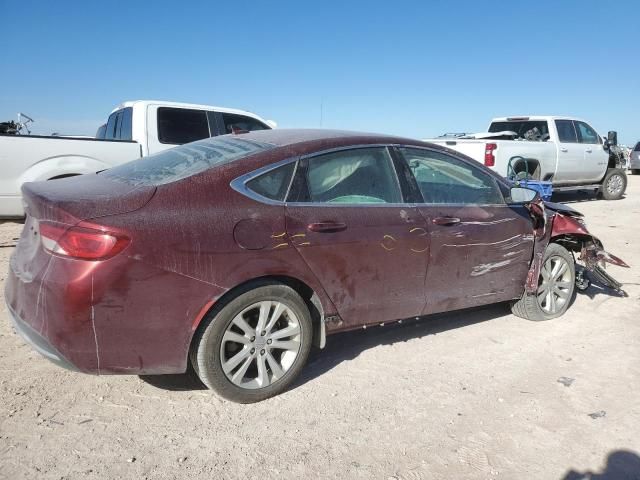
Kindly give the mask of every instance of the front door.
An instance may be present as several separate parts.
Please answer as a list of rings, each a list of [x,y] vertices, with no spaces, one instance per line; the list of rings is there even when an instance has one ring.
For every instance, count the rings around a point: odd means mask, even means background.
[[[534,241],[531,220],[523,206],[513,208],[507,205],[494,178],[476,166],[447,154],[428,149],[400,148],[400,152],[413,174],[424,201],[418,207],[426,222],[430,235],[430,253],[426,281],[426,295],[425,314],[464,308],[513,299],[522,294],[532,255]]]
[[[555,120],[555,124],[558,135],[557,156],[557,169],[553,181],[562,184],[583,183],[586,179],[584,168],[585,145],[579,143],[577,134],[573,120]]]
[[[397,176],[387,147],[352,148],[301,159],[286,206],[286,228],[289,239],[320,282],[338,310],[346,328],[366,324],[382,322],[419,315],[424,305],[425,297],[424,289],[429,240],[423,219],[415,207],[404,203]]]

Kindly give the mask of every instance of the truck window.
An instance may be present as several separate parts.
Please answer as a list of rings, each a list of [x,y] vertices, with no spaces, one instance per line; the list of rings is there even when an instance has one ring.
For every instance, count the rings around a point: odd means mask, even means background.
[[[583,122],[579,121],[574,121],[578,135],[579,142],[587,144],[599,144],[599,136],[590,126]]]
[[[189,109],[166,107],[160,107],[157,111],[158,137],[160,143],[180,145],[203,139],[210,137],[210,133],[206,111],[202,110]]]
[[[558,132],[559,141],[562,143],[578,143],[576,132],[574,126],[573,121],[569,120],[555,120],[556,128]]]
[[[240,130],[249,131],[270,129],[270,127],[255,119],[247,116],[227,113],[222,113],[222,116],[226,134],[232,133],[234,127],[235,128]]]
[[[109,117],[106,125],[106,129],[103,138],[109,140],[124,140],[128,141],[132,140],[132,107],[128,107],[114,112]]]
[[[489,132],[493,133],[505,131],[512,131],[516,133],[518,138],[533,141],[545,141],[549,139],[549,131],[547,121],[521,120],[515,120],[511,121],[503,121],[493,122],[489,128]]]

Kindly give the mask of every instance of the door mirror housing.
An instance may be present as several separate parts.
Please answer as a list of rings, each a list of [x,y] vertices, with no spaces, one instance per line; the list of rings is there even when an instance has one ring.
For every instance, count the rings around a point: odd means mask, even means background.
[[[525,204],[530,203],[539,198],[539,193],[535,190],[527,188],[519,187],[511,187],[510,192],[511,204]]]
[[[618,142],[617,141],[617,132],[615,131],[609,131],[608,134],[607,138],[607,142],[609,146],[617,146]]]

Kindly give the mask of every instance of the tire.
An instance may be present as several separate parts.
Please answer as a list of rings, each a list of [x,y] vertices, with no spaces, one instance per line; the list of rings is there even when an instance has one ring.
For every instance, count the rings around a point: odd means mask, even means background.
[[[547,246],[543,259],[543,263],[538,281],[538,288],[536,294],[529,294],[525,292],[522,297],[510,306],[513,314],[522,318],[533,321],[543,321],[558,317],[564,314],[573,301],[575,294],[575,264],[574,259],[570,252],[560,245],[553,242]],[[554,282],[545,282],[546,272],[553,271],[556,265],[562,265],[563,261],[566,267]],[[553,285],[558,286],[558,293],[553,289]],[[544,285],[551,286],[551,290],[548,288],[544,289]]]
[[[191,361],[198,376],[205,385],[225,399],[239,403],[252,403],[267,399],[284,391],[298,375],[306,363],[312,343],[313,330],[310,312],[300,295],[288,286],[276,283],[258,283],[240,292],[236,296],[208,314],[194,339],[191,355]],[[265,320],[259,325],[261,316]]]
[[[625,192],[627,184],[627,179],[626,175],[622,170],[616,169],[611,169],[607,171],[600,188],[600,193],[605,200],[617,200],[621,198]]]

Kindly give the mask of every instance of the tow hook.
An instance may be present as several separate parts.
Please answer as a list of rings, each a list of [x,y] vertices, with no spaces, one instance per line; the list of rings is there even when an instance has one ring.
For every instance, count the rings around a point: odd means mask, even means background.
[[[586,274],[586,270],[584,268],[580,267],[576,273],[575,281],[577,289],[580,291],[586,291],[590,285],[590,281]]]

